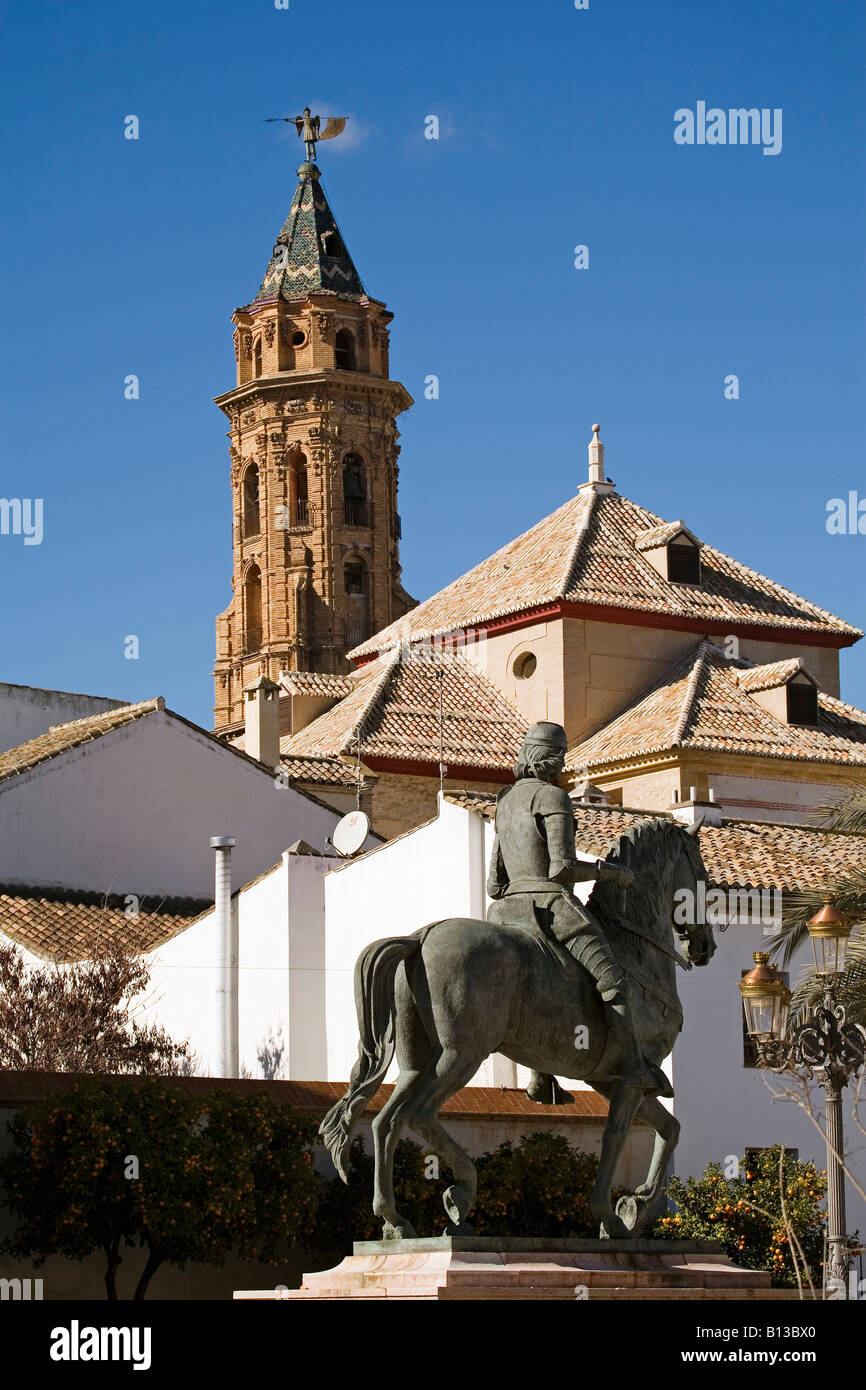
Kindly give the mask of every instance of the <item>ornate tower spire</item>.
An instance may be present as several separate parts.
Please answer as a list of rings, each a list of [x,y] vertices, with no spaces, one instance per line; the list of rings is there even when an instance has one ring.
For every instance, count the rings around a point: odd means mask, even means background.
[[[300,166],[298,186],[255,300],[234,312],[237,386],[215,399],[229,420],[233,514],[233,597],[218,619],[215,676],[215,727],[225,728],[243,720],[243,687],[262,675],[276,681],[281,669],[340,673],[350,668],[345,653],[415,605],[401,586],[399,556],[400,520],[397,508],[399,437],[395,418],[413,403],[401,384],[390,379],[388,360],[390,312],[367,294],[324,193],[318,167],[308,161]]]

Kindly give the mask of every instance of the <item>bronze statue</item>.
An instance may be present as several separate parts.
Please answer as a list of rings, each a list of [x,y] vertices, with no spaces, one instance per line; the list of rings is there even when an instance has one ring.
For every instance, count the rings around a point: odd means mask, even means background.
[[[706,874],[694,831],[668,819],[648,817],[622,834],[603,864],[582,868],[575,856],[573,815],[567,795],[551,783],[562,767],[566,736],[560,725],[533,725],[521,754],[515,785],[500,793],[490,885],[496,899],[488,922],[452,917],[407,936],[379,940],[362,951],[355,968],[355,993],[360,1035],[359,1055],[346,1094],[328,1113],[319,1128],[342,1178],[351,1137],[366,1104],[383,1080],[396,1050],[399,1073],[393,1092],[373,1121],[375,1156],[374,1212],[381,1217],[386,1240],[416,1234],[395,1207],[393,1156],[404,1126],[412,1127],[450,1167],[456,1179],[443,1195],[449,1234],[472,1234],[467,1219],[475,1198],[476,1172],[470,1157],[452,1138],[437,1119],[442,1104],[470,1081],[487,1056],[498,1052],[533,1070],[533,1090],[544,1097],[554,1075],[584,1080],[610,1102],[591,1204],[603,1237],[634,1237],[648,1224],[663,1199],[665,1171],[678,1139],[679,1125],[658,1097],[671,1092],[659,1066],[672,1049],[683,1021],[675,980],[677,965],[707,965],[716,947],[707,922],[676,930],[671,923],[677,890],[697,891]],[[612,1207],[611,1192],[616,1165],[635,1117],[655,1128],[656,1140],[646,1181]],[[597,880],[585,909],[568,890],[585,873]],[[673,946],[672,931],[682,936],[684,956]]]
[[[634,879],[628,867],[576,859],[573,808],[567,793],[554,783],[563,770],[567,747],[564,729],[557,724],[542,721],[530,727],[515,769],[516,784],[502,789],[497,796],[496,831],[487,886],[488,895],[495,900],[487,920],[505,925],[535,927],[564,945],[593,978],[602,1000],[608,1005],[607,1026],[614,1033],[622,1061],[622,1079],[651,1093],[672,1097],[673,1092],[663,1072],[642,1058],[635,1030],[627,981],[621,963],[614,957],[600,924],[569,890],[576,881],[608,879],[626,888]],[[534,1073],[526,1094],[539,1103],[568,1103],[572,1098],[559,1087],[555,1077]]]

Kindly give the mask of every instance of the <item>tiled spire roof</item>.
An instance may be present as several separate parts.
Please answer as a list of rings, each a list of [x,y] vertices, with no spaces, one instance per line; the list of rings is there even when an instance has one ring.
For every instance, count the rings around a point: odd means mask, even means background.
[[[299,170],[299,181],[288,215],[278,236],[269,265],[254,303],[281,298],[288,301],[302,299],[313,293],[332,293],[338,298],[357,301],[365,297],[364,287],[347,249],[322,187],[318,167],[305,163]]]

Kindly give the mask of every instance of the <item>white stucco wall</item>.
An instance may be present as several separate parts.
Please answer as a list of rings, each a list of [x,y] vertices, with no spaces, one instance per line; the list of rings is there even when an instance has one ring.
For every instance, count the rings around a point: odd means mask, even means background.
[[[76,720],[114,708],[124,703],[122,700],[5,683],[0,683],[0,751],[11,749],[46,732],[51,726]]]
[[[0,881],[136,895],[212,896],[214,872],[210,836],[234,835],[233,883],[242,885],[276,862],[285,848],[300,837],[322,852],[340,816],[291,787],[277,786],[268,772],[166,711],[156,711],[0,783]]]
[[[334,860],[284,852],[275,868],[233,896],[238,932],[238,1033],[240,1073],[258,1077],[264,1075],[259,1055],[263,1046],[275,1043],[284,1050],[277,1079],[326,1079],[325,1020],[324,877]],[[175,1038],[188,1040],[197,1057],[196,1072],[202,1075],[219,1074],[217,1043],[217,942],[212,911],[151,955],[151,983],[145,1010],[148,1018],[160,1024]]]
[[[746,1147],[761,1147],[779,1143],[798,1149],[801,1159],[814,1161],[820,1170],[826,1168],[826,1144],[808,1115],[792,1102],[773,1098],[785,1083],[771,1074],[743,1066],[742,1013],[738,985],[742,972],[752,967],[752,953],[767,948],[761,926],[733,924],[723,931],[715,928],[716,952],[709,966],[678,974],[678,987],[684,1010],[684,1028],[673,1054],[672,1073],[676,1093],[673,1108],[683,1127],[674,1169],[683,1176],[702,1173],[710,1161],[724,1162],[729,1156],[742,1157]],[[845,1094],[845,1136],[852,1168],[862,1186],[866,1186],[866,1141],[850,1117],[850,1091]],[[866,1207],[849,1183],[848,1188],[848,1229],[866,1230]],[[788,967],[793,986],[812,955],[808,943]],[[817,1117],[823,1122],[823,1091],[816,1085],[812,1090]]]
[[[373,853],[330,872],[325,880],[327,997],[327,1079],[345,1080],[357,1057],[358,1038],[353,991],[354,963],[363,948],[381,937],[408,934],[430,923],[451,916],[485,917],[486,913],[486,869],[493,829],[476,816],[442,799],[438,818],[393,841]],[[488,1071],[475,1077],[476,1084],[495,1084]],[[397,1072],[393,1065],[388,1080]]]

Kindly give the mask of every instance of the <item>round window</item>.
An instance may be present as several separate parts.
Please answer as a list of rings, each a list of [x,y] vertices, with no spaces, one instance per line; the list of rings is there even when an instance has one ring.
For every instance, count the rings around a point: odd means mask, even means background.
[[[298,347],[302,346],[306,340],[306,336],[303,330],[296,330],[292,335],[291,341],[293,346]]]
[[[516,679],[523,680],[529,679],[535,672],[537,665],[537,659],[534,653],[530,652],[525,652],[517,657],[513,665],[513,673]]]

